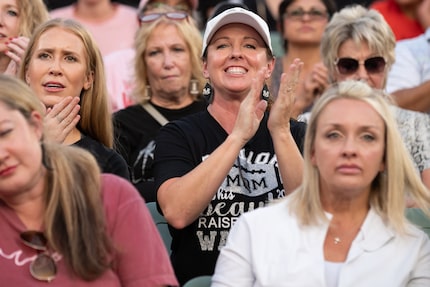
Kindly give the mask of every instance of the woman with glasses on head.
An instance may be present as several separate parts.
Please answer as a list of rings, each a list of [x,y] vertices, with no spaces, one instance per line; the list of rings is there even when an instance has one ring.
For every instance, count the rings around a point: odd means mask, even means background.
[[[329,72],[330,82],[334,83],[350,79],[362,81],[374,88],[384,90],[388,73],[395,59],[394,51],[395,47],[395,37],[390,27],[379,12],[358,5],[344,8],[333,16],[324,33],[321,43],[321,53],[323,62]],[[428,115],[399,108],[393,103],[392,108],[395,113],[400,133],[406,146],[425,185],[430,188],[430,120]],[[305,120],[306,116],[300,116],[300,119]]]
[[[311,106],[314,101],[328,85],[328,78],[327,69],[321,61],[320,50],[320,42],[325,27],[336,10],[336,4],[331,0],[285,0],[280,3],[278,12],[279,16],[278,20],[282,42],[283,40],[284,55],[277,59],[271,79],[270,90],[276,97],[279,87],[280,79],[282,72],[286,70],[296,57],[302,59],[304,63],[298,87],[292,116],[295,118]]]
[[[0,222],[2,234],[0,238],[0,281],[2,286],[103,287],[178,286],[163,242],[147,208],[135,189],[128,181],[111,174],[101,174],[98,164],[90,153],[80,148],[45,141],[43,121],[44,109],[39,100],[25,83],[13,77],[0,75]]]
[[[107,85],[113,112],[117,111],[135,103],[135,100],[131,94],[134,87],[134,63],[135,51],[134,46],[110,54],[104,57]],[[188,13],[188,17],[193,17],[197,4],[197,0],[142,0],[139,5],[137,15],[139,23],[141,18],[148,14],[154,13],[175,12],[175,11]]]
[[[303,184],[285,199],[266,207],[244,214],[235,224],[230,232],[226,245],[221,251],[212,280],[212,287],[292,286],[358,287],[381,286],[401,287],[410,286],[430,286],[430,239],[424,232],[411,224],[405,216],[406,197],[411,197],[428,215],[430,211],[430,193],[413,169],[413,163],[401,140],[397,125],[383,92],[359,81],[347,80],[328,88],[314,104],[305,139]]]
[[[132,94],[136,103],[124,109],[118,111],[113,115],[114,121],[117,150],[127,161],[130,171],[132,181],[147,202],[156,201],[156,194],[152,167],[156,143],[155,138],[160,128],[166,123],[205,109],[208,104],[202,94],[204,83],[200,54],[202,43],[201,34],[187,12],[158,8],[156,12],[140,15],[141,26],[136,36],[134,68],[134,89]]]

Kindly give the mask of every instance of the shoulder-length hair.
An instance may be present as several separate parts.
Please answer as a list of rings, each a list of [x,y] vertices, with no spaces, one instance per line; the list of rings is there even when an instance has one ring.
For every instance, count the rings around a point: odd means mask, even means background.
[[[396,42],[394,34],[382,15],[377,11],[373,9],[368,9],[359,5],[352,6],[348,6],[335,13],[326,27],[321,42],[320,49],[324,65],[328,68],[331,82],[334,82],[333,76],[336,70],[335,63],[338,56],[338,51],[341,45],[347,40],[351,40],[358,45],[364,42],[368,44],[371,51],[385,58],[387,75],[395,60],[395,46]]]
[[[19,33],[20,36],[31,37],[34,31],[39,25],[43,23],[49,19],[49,14],[47,8],[42,0],[17,0],[18,7],[19,13],[20,24]]]
[[[89,89],[82,89],[80,96],[80,114],[81,118],[77,126],[80,131],[85,134],[100,142],[109,148],[113,148],[113,127],[109,99],[107,91],[103,60],[99,48],[90,33],[80,24],[76,21],[71,19],[62,19],[58,18],[49,20],[38,27],[31,38],[23,58],[19,73],[19,77],[24,80],[31,60],[35,51],[36,45],[42,34],[51,29],[57,27],[74,34],[82,41],[86,54],[87,74],[93,76],[93,82]]]
[[[329,88],[314,105],[308,125],[305,138],[304,155],[304,172],[302,185],[296,191],[291,194],[292,198],[291,210],[296,213],[301,223],[305,225],[314,224],[325,217],[321,202],[319,184],[320,180],[318,169],[311,163],[311,155],[314,148],[316,132],[320,115],[327,105],[338,99],[351,99],[367,103],[374,109],[383,120],[385,127],[385,171],[378,174],[372,182],[369,203],[384,220],[399,232],[404,232],[406,220],[404,214],[406,205],[405,200],[408,195],[423,209],[430,207],[430,194],[415,171],[411,158],[404,145],[397,127],[397,123],[386,98],[388,97],[382,90],[374,89],[360,81],[347,80],[339,83]]]
[[[44,233],[50,246],[62,255],[67,265],[73,273],[85,280],[91,280],[97,278],[109,267],[114,250],[107,234],[101,197],[100,171],[97,162],[89,152],[76,147],[42,142],[40,146],[42,155],[40,166],[44,166],[46,170],[45,203],[44,225],[45,229]],[[0,102],[6,105],[10,109],[19,111],[27,121],[29,125],[33,124],[31,115],[35,110],[43,116],[44,108],[38,97],[33,92],[24,82],[12,76],[0,75]]]
[[[136,100],[138,102],[142,104],[148,102],[151,96],[147,88],[149,84],[147,75],[148,71],[145,60],[145,54],[148,44],[148,40],[155,28],[162,24],[176,26],[177,31],[186,44],[190,54],[190,62],[189,64],[192,68],[192,72],[191,79],[197,80],[197,86],[199,93],[195,96],[194,100],[196,100],[203,97],[202,93],[205,82],[203,75],[202,62],[200,57],[200,53],[202,48],[202,36],[195,23],[191,17],[181,20],[171,20],[164,16],[152,22],[148,23],[142,23],[136,34],[135,41],[135,49],[136,51],[134,65],[135,70],[134,77],[135,86],[132,95]]]

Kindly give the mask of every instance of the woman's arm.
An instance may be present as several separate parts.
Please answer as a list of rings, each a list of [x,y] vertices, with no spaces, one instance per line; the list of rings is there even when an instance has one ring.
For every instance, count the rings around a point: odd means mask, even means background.
[[[253,137],[257,130],[263,117],[267,104],[266,102],[260,99],[260,94],[264,80],[264,75],[265,71],[260,71],[248,96],[241,102],[238,114],[232,131],[223,143],[205,160],[188,173],[181,177],[173,178],[165,181],[159,188],[157,192],[157,199],[165,217],[172,226],[178,229],[184,228],[194,221],[210,202],[235,162],[242,147]]]
[[[297,86],[300,73],[303,62],[296,58],[287,72],[282,74],[280,87],[277,99],[271,108],[268,125],[272,138],[281,176],[283,181],[285,192],[290,193],[301,184],[303,172],[303,158],[291,133],[289,120],[290,120],[295,98],[295,91]]]

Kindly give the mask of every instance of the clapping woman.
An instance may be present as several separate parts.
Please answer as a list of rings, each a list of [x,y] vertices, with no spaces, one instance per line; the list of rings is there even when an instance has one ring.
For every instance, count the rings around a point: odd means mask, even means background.
[[[171,257],[178,280],[182,284],[197,275],[212,275],[219,250],[223,247],[229,231],[240,214],[265,205],[273,199],[280,198],[294,190],[301,182],[303,161],[300,150],[306,125],[290,120],[294,93],[302,63],[297,58],[281,78],[281,90],[268,113],[263,86],[264,81],[270,77],[274,64],[273,51],[268,27],[264,20],[253,12],[240,8],[230,8],[212,18],[207,24],[203,40],[203,73],[211,87],[206,89],[211,96],[208,108],[203,111],[172,122],[163,127],[158,134],[154,165],[158,204],[170,225],[173,239]]]

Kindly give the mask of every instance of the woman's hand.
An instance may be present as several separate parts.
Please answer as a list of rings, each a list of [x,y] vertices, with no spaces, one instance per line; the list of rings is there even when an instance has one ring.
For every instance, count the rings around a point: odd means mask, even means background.
[[[303,84],[303,89],[298,89],[293,112],[292,117],[296,118],[303,113],[305,109],[312,105],[317,98],[319,97],[329,84],[328,70],[322,62],[319,62],[314,65],[311,72],[305,77]]]
[[[6,54],[11,60],[4,73],[5,74],[16,76],[20,68],[20,67],[22,60],[24,54],[29,42],[29,38],[21,36],[22,37],[13,38],[7,43],[8,51],[5,52],[5,56]]]
[[[59,143],[63,143],[68,134],[75,128],[80,119],[79,110],[80,110],[79,99],[78,97],[66,97],[60,102],[52,107],[47,109],[46,114],[44,120],[45,131],[45,135],[46,139],[55,142]]]
[[[268,127],[271,133],[281,131],[287,131],[289,134],[289,121],[292,116],[294,102],[298,83],[300,74],[303,64],[301,60],[297,58],[293,62],[290,66],[287,72],[281,75],[281,81],[279,90],[278,95],[274,103],[271,108],[268,123]]]
[[[258,72],[256,76],[253,80],[252,85],[250,91],[245,99],[241,102],[239,110],[232,133],[232,135],[236,135],[241,138],[244,144],[250,140],[255,134],[259,126],[262,119],[267,106],[267,101],[261,99],[261,93],[265,78],[266,67]]]

